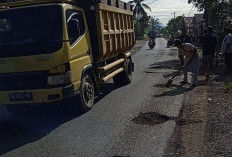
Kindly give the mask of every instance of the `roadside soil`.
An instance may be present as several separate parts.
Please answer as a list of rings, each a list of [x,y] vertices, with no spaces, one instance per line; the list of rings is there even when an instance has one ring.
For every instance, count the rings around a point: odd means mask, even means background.
[[[210,76],[209,80],[206,80],[202,74],[199,78],[199,86],[187,92],[184,97],[184,102],[183,107],[178,118],[177,126],[175,132],[170,140],[170,143],[165,156],[178,157],[186,156],[197,157],[227,157],[232,156],[232,113],[232,93],[226,89],[225,83],[232,80],[232,76],[224,76],[220,73],[223,72],[223,59],[221,59],[219,67],[216,71],[216,74]]]

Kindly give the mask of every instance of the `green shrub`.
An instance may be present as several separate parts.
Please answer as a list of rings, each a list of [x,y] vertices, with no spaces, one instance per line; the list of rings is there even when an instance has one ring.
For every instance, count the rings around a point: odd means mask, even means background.
[[[226,87],[228,90],[232,92],[232,81],[228,81],[230,82],[226,83]]]

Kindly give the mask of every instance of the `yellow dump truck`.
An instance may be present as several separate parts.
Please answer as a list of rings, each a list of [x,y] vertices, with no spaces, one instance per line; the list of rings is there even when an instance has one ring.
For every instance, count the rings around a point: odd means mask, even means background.
[[[94,98],[98,93],[100,86],[113,77],[114,84],[123,85],[130,83],[134,66],[131,57],[130,51],[135,42],[132,10],[131,5],[118,0],[20,0],[13,2],[0,3],[0,104],[5,105],[10,112],[15,112],[15,106],[19,106],[19,104],[33,104],[50,103],[74,96],[80,97],[81,103],[79,103],[84,112],[90,110],[94,103]]]

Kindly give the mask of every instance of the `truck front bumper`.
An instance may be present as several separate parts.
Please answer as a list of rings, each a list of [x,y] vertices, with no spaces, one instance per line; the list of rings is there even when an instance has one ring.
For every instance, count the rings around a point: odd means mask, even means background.
[[[79,94],[74,92],[74,85],[67,85],[69,86],[53,88],[45,89],[37,89],[23,90],[5,91],[1,91],[0,94],[0,103],[1,105],[14,104],[33,104],[48,103],[60,100],[65,98],[70,97],[76,94]]]

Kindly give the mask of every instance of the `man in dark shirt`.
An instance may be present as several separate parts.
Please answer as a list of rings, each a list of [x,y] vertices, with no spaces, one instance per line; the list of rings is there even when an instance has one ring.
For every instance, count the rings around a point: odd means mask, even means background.
[[[191,39],[190,35],[186,34],[186,28],[182,28],[181,33],[181,34],[177,39],[181,40],[182,43],[191,43]],[[180,52],[179,55],[180,61],[182,66],[184,66],[184,60],[182,55],[181,54]]]
[[[179,39],[183,42],[181,43],[191,43],[191,38],[189,34],[186,34],[186,28],[182,28],[181,33],[181,35],[177,38]]]
[[[218,41],[216,37],[212,34],[213,30],[212,26],[209,26],[207,30],[208,34],[204,35],[202,38],[202,51],[203,49],[202,54],[203,55],[202,57],[203,67],[206,74],[206,77],[209,77],[210,74],[213,70],[213,62],[216,50],[218,47]]]

